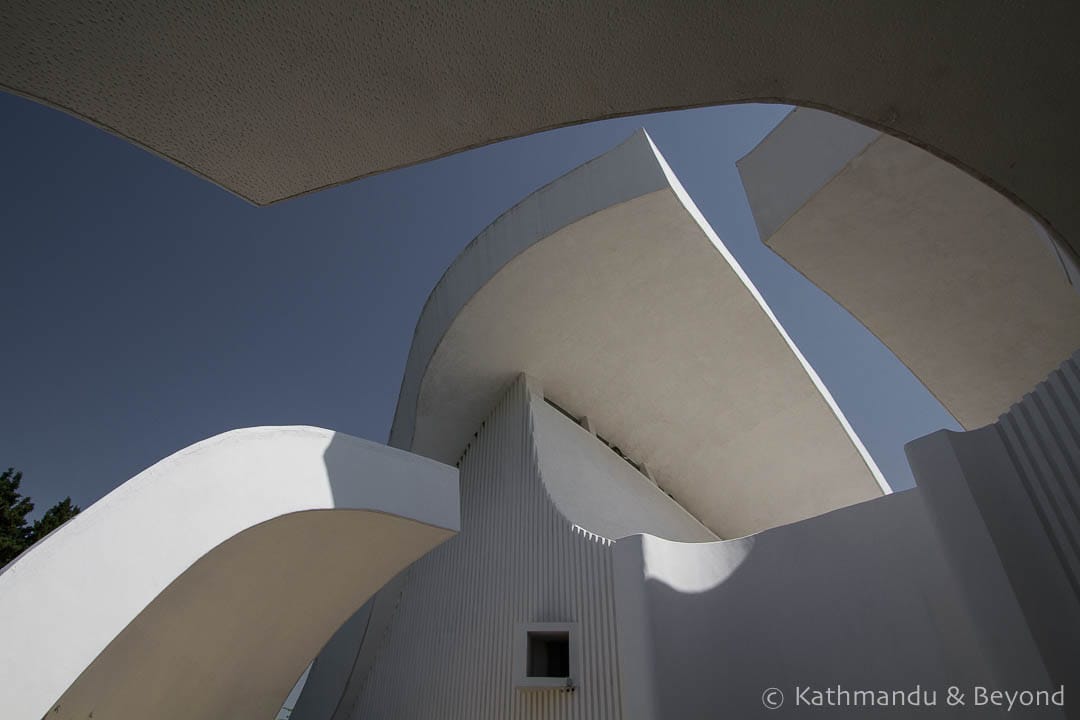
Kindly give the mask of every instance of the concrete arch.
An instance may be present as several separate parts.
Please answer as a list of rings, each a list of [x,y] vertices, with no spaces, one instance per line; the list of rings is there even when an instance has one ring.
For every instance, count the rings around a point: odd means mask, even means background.
[[[140,473],[8,565],[0,575],[0,616],[17,619],[0,651],[0,705],[11,718],[159,717],[179,718],[272,717],[305,666],[342,622],[392,577],[459,529],[456,470],[414,455],[322,429],[305,427],[268,427],[232,431],[188,447]]]
[[[193,0],[163,8],[125,0],[96,4],[12,0],[0,10],[0,87],[58,107],[131,140],[259,205],[508,138],[581,122],[654,111],[738,102],[783,102],[828,110],[919,145],[972,174],[1027,210],[1080,257],[1080,209],[1073,199],[1080,144],[1071,122],[1080,109],[1076,85],[1080,64],[1074,45],[1080,7],[1070,2],[1019,3],[999,0],[972,5],[921,0],[902,3],[762,3],[733,0],[709,3],[624,2],[615,4],[502,2],[397,4],[348,2],[235,4]]]

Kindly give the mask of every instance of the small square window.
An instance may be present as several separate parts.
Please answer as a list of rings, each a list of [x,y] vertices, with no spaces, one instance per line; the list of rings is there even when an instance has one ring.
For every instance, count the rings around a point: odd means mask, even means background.
[[[514,640],[513,673],[515,687],[525,690],[573,690],[580,681],[579,642],[576,623],[543,622],[518,625]]]
[[[530,678],[570,678],[570,644],[569,631],[529,631],[527,635],[527,665],[526,676]]]

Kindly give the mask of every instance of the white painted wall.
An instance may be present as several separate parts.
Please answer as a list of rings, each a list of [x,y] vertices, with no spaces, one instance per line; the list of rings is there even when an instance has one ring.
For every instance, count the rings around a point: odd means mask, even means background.
[[[1014,600],[1009,594],[987,598],[999,611],[997,627],[981,624],[962,586],[965,576],[999,566],[988,538],[956,565],[940,541],[917,488],[737,540],[695,544],[676,543],[646,535],[631,536],[615,543],[615,590],[624,717],[630,720],[727,716],[743,719],[787,716],[862,717],[876,711],[847,708],[819,711],[794,707],[796,687],[864,689],[937,689],[939,708],[895,713],[910,718],[927,711],[935,717],[997,717],[992,708],[948,708],[945,695],[952,684],[969,691],[976,684],[991,688],[1057,689],[1045,672]],[[787,696],[784,706],[776,712],[763,706],[762,695],[769,688],[778,688]],[[1062,713],[1043,708],[1031,717],[1062,717]],[[970,533],[974,526],[961,523],[957,533]]]
[[[0,572],[0,615],[8,624],[0,655],[0,716],[17,720],[84,718],[91,712],[165,718],[217,718],[232,714],[273,715],[310,659],[338,625],[387,579],[458,529],[458,501],[455,469],[405,452],[318,428],[282,427],[231,431],[184,449],[135,476],[15,560]],[[345,551],[367,556],[348,584],[335,578]]]
[[[905,448],[916,479],[927,498],[946,553],[956,567],[976,620],[994,641],[990,649],[1003,663],[1013,655],[1015,644],[999,631],[1007,622],[1001,616],[1012,604],[1014,595],[1052,681],[1073,688],[1080,684],[1080,507],[1080,353],[1074,354],[992,425],[963,433],[941,431],[913,441]],[[1080,704],[1070,701],[1072,715],[1080,714]]]

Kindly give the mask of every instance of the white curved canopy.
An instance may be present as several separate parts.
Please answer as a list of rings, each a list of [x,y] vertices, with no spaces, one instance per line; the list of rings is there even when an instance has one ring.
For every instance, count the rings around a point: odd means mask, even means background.
[[[417,324],[390,443],[447,463],[455,462],[502,392],[521,371],[540,379],[547,397],[577,416],[588,416],[600,434],[648,469],[657,482],[721,538],[740,536],[878,496],[887,486],[819,380],[791,343],[744,273],[702,218],[643,131],[624,144],[539,190],[500,218],[472,242],[448,270],[431,295]]]
[[[171,719],[272,718],[301,673],[329,637],[365,600],[405,567],[456,532],[459,524],[456,471],[429,460],[348,436],[310,427],[240,429],[203,441],[166,458],[124,484],[24,553],[0,572],[0,617],[5,618],[5,642],[0,645],[0,708],[5,719],[134,717]]]

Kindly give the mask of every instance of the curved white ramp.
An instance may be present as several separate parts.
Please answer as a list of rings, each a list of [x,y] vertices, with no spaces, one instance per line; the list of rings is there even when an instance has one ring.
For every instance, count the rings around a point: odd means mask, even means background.
[[[0,707],[5,718],[34,720],[38,718],[272,718],[305,666],[346,618],[397,573],[459,529],[457,471],[412,454],[318,428],[270,427],[232,431],[186,448],[134,477],[0,571],[0,615],[9,627],[0,650]]]

